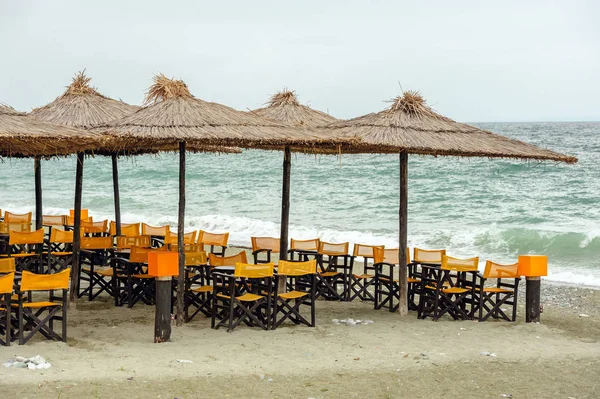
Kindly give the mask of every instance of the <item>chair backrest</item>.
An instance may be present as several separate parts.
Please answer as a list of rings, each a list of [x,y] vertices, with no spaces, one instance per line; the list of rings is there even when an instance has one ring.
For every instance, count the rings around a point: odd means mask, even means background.
[[[50,242],[55,243],[63,243],[68,244],[73,243],[74,233],[73,231],[68,231],[57,229],[52,229],[50,237]]]
[[[399,265],[399,248],[394,248],[374,247],[374,263],[386,263],[394,265]],[[410,252],[408,247],[406,250],[406,264],[411,263],[410,258]]]
[[[151,237],[142,235],[140,236],[116,236],[116,245],[118,249],[125,249],[130,248],[133,246],[148,248],[151,246]]]
[[[209,255],[209,264],[212,266],[234,266],[238,263],[247,263],[247,256],[245,251],[241,251],[241,252],[235,255],[229,256],[224,256],[226,257],[216,255],[211,253]]]
[[[98,221],[95,222],[91,221],[83,221],[82,219],[81,224],[81,229],[86,233],[106,233],[108,229],[108,220]]]
[[[145,223],[141,224],[142,231],[142,235],[146,235],[158,237],[163,237],[165,238],[170,235],[170,226],[167,225],[163,226],[152,226]]]
[[[518,271],[518,262],[513,264],[500,264],[487,260],[483,276],[485,278],[495,278],[499,279],[508,278],[520,278]]]
[[[0,258],[0,273],[8,273],[16,271],[15,260],[15,258],[9,257],[3,257],[5,258]]]
[[[10,273],[3,276],[0,276],[0,295],[5,294],[10,294],[13,292],[14,280],[15,272]]]
[[[69,289],[69,283],[70,269],[68,268],[60,272],[53,274],[36,274],[24,270],[22,273],[22,278],[20,287],[21,291],[44,291],[64,289]]]
[[[66,219],[66,225],[70,226],[74,226],[75,222],[74,221],[74,217],[72,216],[66,216],[65,221]],[[93,217],[88,217],[86,218],[81,218],[81,222],[93,222]]]
[[[9,245],[17,245],[22,244],[20,245],[31,244],[43,244],[44,240],[44,229],[42,228],[32,232],[23,232],[11,231],[9,234]]]
[[[300,276],[312,274],[316,274],[317,268],[316,260],[313,260],[297,262],[291,261],[280,260],[278,264],[278,275],[295,276]]]
[[[98,249],[109,249],[113,247],[113,241],[111,237],[82,237],[80,246],[82,250],[83,249],[93,250]]]
[[[30,232],[31,230],[31,224],[27,223],[10,223],[0,222],[0,233],[10,233],[10,231],[25,232]]]
[[[376,246],[363,244],[359,244],[355,243],[353,249],[353,256],[359,256],[365,258],[374,258],[374,248],[377,248],[384,249],[384,246]]]
[[[135,263],[147,263],[148,261],[148,253],[152,251],[153,251],[153,249],[136,246],[131,246],[130,256],[129,261]]]
[[[290,250],[297,250],[314,251],[318,251],[319,249],[320,239],[316,238],[317,239],[301,240],[291,239],[290,246]]]
[[[63,226],[67,224],[66,221],[66,216],[64,215],[43,215],[42,218],[42,225],[49,226]]]
[[[198,244],[184,244],[184,253],[203,252],[203,246]],[[174,252],[178,252],[178,245],[174,244],[168,244],[170,245],[165,245],[160,249]]]
[[[200,229],[198,237],[198,244],[210,245],[215,246],[227,246],[229,236],[229,232],[223,233],[212,233],[201,230]]]
[[[188,266],[192,266],[203,265],[207,264],[207,256],[205,251],[201,251],[197,252],[186,252],[185,255],[185,265]]]
[[[427,250],[414,247],[414,251],[413,260],[417,263],[424,263],[441,264],[442,258],[446,253],[446,249],[438,250]]]
[[[121,236],[140,236],[140,223],[121,223]],[[116,235],[116,222],[112,221],[110,223],[109,233],[112,237]]]
[[[477,257],[470,258],[464,259],[456,258],[444,255],[442,256],[441,270],[449,270],[462,272],[465,271],[477,271],[478,269],[479,258]]]
[[[332,243],[320,241],[319,246],[318,253],[326,255],[344,255],[348,254],[349,244],[348,242],[340,243]]]
[[[184,245],[189,245],[196,244],[196,236],[197,232],[195,231],[191,231],[193,232],[184,233]],[[178,237],[177,233],[171,232],[170,233],[165,239],[164,243],[167,244],[177,245],[178,243]]]
[[[252,251],[263,250],[271,250],[272,253],[280,253],[280,239],[272,237],[251,237],[252,247]]]
[[[238,278],[263,278],[272,277],[274,273],[274,265],[272,262],[268,263],[258,264],[250,264],[239,262],[235,264],[234,276]]]
[[[27,213],[23,214],[17,214],[6,211],[5,210],[4,222],[7,223],[28,223],[30,224],[32,220],[32,212]]]

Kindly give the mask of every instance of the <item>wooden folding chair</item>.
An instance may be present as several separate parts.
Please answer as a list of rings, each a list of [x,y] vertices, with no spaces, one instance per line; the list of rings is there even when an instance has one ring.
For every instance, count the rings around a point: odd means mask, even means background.
[[[227,331],[231,332],[242,322],[249,326],[256,326],[266,330],[271,327],[271,317],[274,263],[260,264],[250,264],[238,263],[235,267],[235,271],[233,275],[223,273],[213,272],[214,285],[213,298],[213,309],[217,307],[216,302],[222,302],[224,311],[223,318],[216,324],[217,315],[215,311],[211,320],[211,326],[216,329],[222,326],[227,326]]]
[[[377,248],[383,250],[385,246],[376,246],[354,243],[353,254],[355,260],[358,257],[363,257],[363,266],[362,273],[353,273],[350,277],[350,296],[348,300],[351,301],[357,298],[363,301],[373,301],[374,299],[373,295],[368,289],[373,286],[375,282],[375,268],[373,264],[369,264],[369,260],[374,260],[374,249]]]
[[[104,292],[114,297],[113,282],[113,269],[107,266],[114,254],[112,237],[81,237],[80,265],[74,265],[80,268],[80,281],[78,285],[78,297],[82,297],[87,294],[89,302],[94,299]],[[81,281],[87,281],[88,285],[82,292],[81,287]]]
[[[151,237],[151,246],[156,248],[164,246],[165,241],[170,239],[170,226],[167,225],[163,226],[152,226],[142,222],[141,228],[142,226],[142,235],[147,235]]]
[[[490,316],[495,319],[502,319],[508,321],[516,321],[518,287],[520,280],[520,276],[518,272],[518,263],[505,265],[496,263],[488,260],[482,277],[479,284],[475,289],[476,302],[477,307],[473,312],[478,311],[478,317],[479,321],[486,321]],[[496,279],[496,286],[485,286],[488,279]],[[504,306],[513,308],[510,316],[505,313]]]
[[[132,246],[129,259],[114,257],[111,259],[111,263],[113,274],[112,278],[115,306],[121,306],[125,304],[131,309],[140,300],[149,305],[153,305],[155,300],[155,277],[148,274],[147,266],[148,260],[148,253],[154,249]]]
[[[11,257],[15,258],[17,270],[25,270],[35,272],[42,272],[42,254],[44,242],[44,229],[42,228],[33,232],[23,232],[11,231],[9,235],[9,245],[11,248]]]
[[[23,345],[33,337],[38,332],[48,339],[67,342],[67,295],[69,284],[70,268],[54,274],[39,274],[23,271],[20,287],[17,291],[17,303],[11,306],[18,308],[18,329],[19,345]],[[26,298],[27,293],[45,291],[49,293],[48,301],[33,301]],[[54,329],[54,321],[60,321],[62,329],[60,333]],[[56,297],[53,291],[62,291],[62,295]]]
[[[298,240],[292,238],[290,241],[290,247],[288,251],[289,259],[292,260],[298,260],[307,261],[311,259],[317,259],[320,242],[319,238],[304,240]]]
[[[304,261],[285,261],[281,260],[278,264],[277,279],[286,279],[286,285],[292,289],[284,293],[276,292],[274,303],[273,318],[272,328],[274,329],[281,325],[285,320],[289,320],[295,324],[303,324],[311,327],[315,327],[315,304],[317,288],[316,287],[316,279],[317,267],[316,260]],[[310,312],[310,321],[301,313],[301,308],[308,307]]]
[[[47,251],[42,255],[47,258],[44,263],[46,264],[48,273],[52,273],[61,271],[67,268],[71,267],[73,255],[72,249],[73,237],[73,231],[66,231],[55,228],[51,230],[50,237],[47,243]]]
[[[9,346],[12,339],[12,335],[11,328],[12,324],[11,309],[11,297],[13,293],[14,281],[15,272],[12,272],[7,274],[0,276],[0,345]]]
[[[198,244],[205,246],[210,246],[210,251],[207,252],[212,253],[221,256],[225,256],[226,251],[228,243],[229,232],[221,233],[211,233],[200,229],[198,237]],[[215,249],[218,247],[219,249]]]
[[[251,237],[252,249],[252,254],[254,258],[254,264],[263,263],[271,263],[271,254],[278,254],[280,250],[280,239],[272,237]],[[264,259],[260,259],[260,255],[265,254],[266,258]]]

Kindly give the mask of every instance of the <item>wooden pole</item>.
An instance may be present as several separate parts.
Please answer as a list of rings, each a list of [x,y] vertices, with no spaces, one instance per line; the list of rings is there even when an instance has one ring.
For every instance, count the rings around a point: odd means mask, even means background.
[[[36,226],[36,230],[42,228],[42,192],[41,169],[41,161],[39,157],[35,157],[34,160],[35,187],[35,202],[36,206],[35,213]]]
[[[115,220],[116,230],[116,235],[119,236],[121,235],[121,219],[120,200],[119,187],[118,168],[118,164],[117,155],[118,154],[114,153],[111,155],[112,159],[113,185],[114,193]]]
[[[288,235],[289,223],[290,201],[290,185],[291,163],[291,151],[289,146],[285,146],[284,151],[283,169],[282,190],[281,224],[280,239],[280,260],[287,260],[288,243],[289,239]],[[278,292],[285,292],[286,288],[285,279],[279,279]]]
[[[399,189],[400,193],[399,216],[399,290],[400,295],[399,308],[399,312],[401,316],[408,316],[408,291],[407,268],[405,265],[407,242],[407,224],[408,202],[408,154],[404,151],[399,153],[400,173],[400,180]]]
[[[74,228],[73,251],[73,258],[71,270],[70,298],[69,305],[75,308],[75,302],[78,296],[78,289],[80,269],[80,244],[81,240],[80,231],[81,219],[82,197],[82,185],[83,175],[84,153],[80,151],[77,155],[76,182],[75,186],[74,217]]]
[[[541,281],[541,277],[526,277],[526,323],[536,322],[540,322],[540,297]]]
[[[185,211],[185,179],[186,163],[185,159],[186,153],[186,142],[182,140],[179,144],[180,161],[179,170],[179,202],[178,225],[178,242],[179,264],[179,270],[177,290],[177,314],[176,325],[179,326],[183,325],[184,321],[184,306],[185,284],[185,258],[184,235]]]
[[[156,294],[155,301],[156,305],[155,310],[155,322],[154,343],[168,342],[170,340],[171,332],[171,300],[172,296],[171,292],[172,286],[171,282],[172,278],[168,276],[155,277],[155,288]]]

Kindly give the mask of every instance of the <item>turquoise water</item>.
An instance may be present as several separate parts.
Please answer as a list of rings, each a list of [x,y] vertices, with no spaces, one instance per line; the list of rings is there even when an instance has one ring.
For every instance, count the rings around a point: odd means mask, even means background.
[[[514,262],[518,254],[535,253],[549,255],[551,279],[568,282],[600,285],[600,138],[600,123],[480,123],[479,126],[504,135],[577,156],[580,161],[577,165],[470,158],[410,156],[409,165],[409,245],[430,248],[446,248],[449,254],[457,256],[476,256],[501,262]],[[317,156],[294,154],[292,158],[291,238],[310,238],[318,236],[327,241],[343,241],[397,245],[398,207],[398,155],[365,155]],[[252,235],[279,236],[282,152],[245,151],[238,155],[188,154],[186,230],[203,229],[210,231],[230,231],[231,243],[248,245]],[[123,222],[142,221],[152,224],[176,224],[178,161],[176,154],[121,159],[120,170]],[[0,167],[0,208],[20,212],[34,210],[33,160],[6,160]],[[74,187],[75,158],[42,162],[44,214],[63,214],[72,208]],[[103,156],[85,160],[83,203],[95,218],[113,218],[111,160]]]

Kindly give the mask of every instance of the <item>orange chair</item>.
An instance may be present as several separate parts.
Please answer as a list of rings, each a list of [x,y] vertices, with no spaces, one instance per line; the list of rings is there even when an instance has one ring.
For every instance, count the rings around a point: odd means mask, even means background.
[[[296,255],[298,258],[298,260],[302,260],[306,261],[310,258],[317,259],[320,242],[319,238],[304,240],[298,240],[292,238],[290,241],[290,247],[288,251],[290,261],[291,260],[295,260]]]
[[[274,263],[255,264],[237,263],[233,274],[213,272],[214,285],[213,298],[213,314],[211,320],[211,327],[217,329],[222,326],[226,326],[229,333],[242,322],[249,326],[256,326],[266,330],[271,327],[271,309],[274,267]],[[216,309],[222,310],[221,320],[216,324]]]
[[[21,283],[17,293],[17,303],[11,305],[18,310],[18,330],[19,344],[23,345],[38,332],[48,339],[66,342],[67,336],[67,293],[69,285],[70,268],[54,274],[35,274],[23,270]],[[49,291],[48,301],[34,301],[26,297],[31,298],[31,292]],[[57,333],[54,328],[54,321],[60,321],[62,326],[62,333]],[[54,291],[62,291],[62,296],[55,296]]]
[[[247,256],[245,251],[242,251],[237,254],[225,257],[226,256],[220,256],[209,252],[209,264],[211,267],[226,266],[234,266],[238,263],[247,263]]]
[[[81,220],[81,229],[84,234],[95,236],[104,236],[108,234],[108,220],[98,221],[95,222],[91,221],[87,221]]]
[[[17,224],[21,223],[30,225],[32,221],[32,212],[27,213],[23,214],[17,214],[6,211],[5,210],[4,218],[4,222],[10,224],[14,223]]]
[[[285,320],[289,320],[296,324],[303,324],[311,327],[315,327],[315,305],[317,289],[316,284],[316,279],[317,267],[316,260],[304,261],[289,261],[281,260],[278,264],[278,271],[277,280],[282,279],[286,279],[286,286],[293,288],[290,291],[281,293],[277,292],[274,304],[272,329],[274,329],[281,325]],[[310,314],[310,321],[301,313],[301,307],[308,307]]]
[[[112,268],[108,267],[109,261],[113,256],[114,252],[113,247],[113,241],[112,237],[82,237],[80,247],[81,247],[80,254],[80,280],[78,286],[78,297],[82,297],[87,294],[89,301],[93,300],[103,292],[105,292],[114,297],[113,278],[113,272]],[[82,281],[87,282],[88,286],[82,291],[80,286]],[[96,292],[93,291],[97,288]]]
[[[196,236],[197,232],[195,231],[190,231],[192,232],[184,233],[184,245],[192,245],[196,244]],[[178,237],[177,233],[171,232],[170,231],[169,237],[165,239],[164,244],[170,247],[171,246],[177,246],[178,244]]]
[[[140,223],[121,223],[121,236],[140,236]],[[109,236],[116,236],[116,222],[111,221],[109,227]]]
[[[399,258],[399,248],[390,248],[374,247],[375,286],[374,303],[374,309],[386,308],[391,312],[398,311],[400,298],[399,269],[401,266]],[[406,253],[405,266],[410,262],[409,250],[407,249]],[[397,299],[397,303],[393,302]]]
[[[263,263],[271,263],[271,254],[278,254],[280,251],[280,239],[272,237],[251,237],[252,249],[252,254],[254,258],[254,264]],[[260,259],[260,254],[266,254],[266,259]]]
[[[117,250],[124,250],[129,249],[134,246],[138,247],[147,248],[151,248],[151,237],[147,235],[135,236],[129,236],[123,235],[116,237],[116,246]]]
[[[48,243],[48,250],[42,254],[46,258],[46,262],[48,273],[58,272],[71,266],[73,255],[72,249],[73,239],[73,231],[67,231],[56,229],[52,229]]]
[[[353,261],[358,257],[363,257],[363,268],[362,273],[353,273],[351,276],[349,289],[350,291],[350,296],[348,300],[351,301],[357,298],[363,301],[373,301],[374,299],[373,294],[367,290],[375,284],[375,267],[368,261],[374,259],[374,249],[377,248],[384,249],[384,246],[377,246],[355,243],[353,250]]]
[[[339,300],[346,301],[350,298],[349,281],[352,270],[353,256],[348,254],[349,242],[339,243],[333,243],[320,241],[319,246],[317,260],[320,270],[317,274],[317,282],[318,296],[322,296],[328,300]],[[338,286],[342,284],[342,293],[339,293]]]
[[[15,273],[12,272],[0,277],[0,345],[9,346],[12,339],[12,334],[11,329],[12,325],[11,310],[11,298],[13,291]]]
[[[152,247],[160,247],[164,244],[166,240],[169,240],[170,236],[170,226],[167,225],[163,226],[152,226],[142,222],[141,228],[142,226],[142,235],[146,235],[151,236],[152,243]]]
[[[473,308],[467,310],[468,300],[475,297],[475,286],[472,281],[477,277],[479,257],[460,259],[443,255],[440,267],[426,265],[422,265],[421,293],[419,302],[418,317],[423,319],[430,316],[436,321],[447,313],[455,320],[460,319],[464,320],[473,318]],[[473,280],[469,283],[468,275],[473,276]]]
[[[11,257],[15,258],[17,270],[41,271],[43,246],[44,242],[44,229],[42,228],[33,232],[21,232],[11,231],[9,235],[9,245],[11,248]]]
[[[0,258],[0,274],[2,274],[11,273],[16,271],[15,258],[6,257],[4,258]]]
[[[186,323],[190,321],[201,311],[207,317],[212,317],[212,294],[213,288],[210,282],[208,261],[205,251],[199,252],[185,252],[186,279],[185,314]]]
[[[488,260],[482,277],[479,284],[475,289],[476,290],[478,317],[479,321],[486,321],[490,316],[495,319],[503,319],[507,321],[516,321],[518,287],[520,280],[520,276],[518,270],[518,263],[510,264],[500,264]],[[490,279],[496,279],[496,286],[485,286],[486,281]],[[508,316],[502,306],[512,307],[512,315]]]
[[[228,232],[224,233],[210,233],[200,229],[198,239],[198,244],[201,244],[205,246],[210,246],[210,253],[214,253],[216,255],[225,256],[226,249],[227,249],[229,234]],[[215,247],[220,247],[220,250],[215,250]]]
[[[113,286],[115,306],[121,306],[125,304],[131,309],[140,300],[149,305],[154,304],[154,293],[155,283],[154,276],[148,275],[148,254],[155,249],[132,246],[129,259],[121,258],[111,258],[111,264],[113,271]]]

